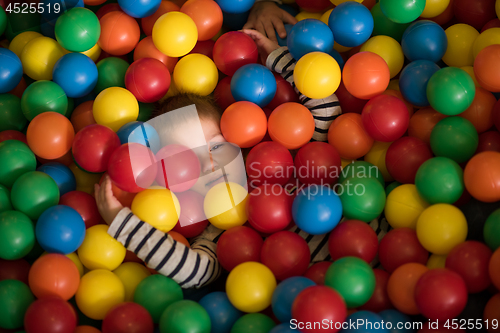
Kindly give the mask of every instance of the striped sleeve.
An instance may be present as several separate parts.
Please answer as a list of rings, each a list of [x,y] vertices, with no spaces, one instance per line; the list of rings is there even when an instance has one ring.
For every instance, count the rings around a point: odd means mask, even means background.
[[[301,103],[308,108],[311,112],[315,121],[315,131],[313,137],[313,141],[327,141],[328,130],[331,124],[341,113],[340,103],[335,94],[334,94],[322,99],[311,99],[300,93],[300,92],[296,87],[294,81],[293,71],[295,67],[296,61],[289,52],[287,47],[285,46],[277,49],[269,55],[266,62],[266,66],[270,69],[280,74],[285,80],[291,84],[299,95]]]
[[[169,235],[160,231],[141,220],[127,208],[123,208],[108,228],[108,233],[144,261],[147,266],[174,280],[183,288],[199,288],[212,282],[220,275],[221,269],[215,253],[216,249],[215,243],[200,236],[192,244],[190,248],[176,241]]]

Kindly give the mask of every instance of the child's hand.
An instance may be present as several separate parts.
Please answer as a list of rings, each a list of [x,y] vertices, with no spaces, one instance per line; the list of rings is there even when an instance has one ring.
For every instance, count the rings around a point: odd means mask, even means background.
[[[241,31],[246,34],[252,38],[255,42],[258,48],[262,63],[265,65],[266,64],[266,60],[269,54],[280,47],[277,43],[264,36],[263,34],[256,30],[245,29]]]
[[[111,182],[110,177],[106,175],[101,185],[95,184],[95,196],[98,209],[101,216],[108,225],[111,223],[123,207],[116,197],[113,195]]]
[[[273,42],[277,43],[275,28],[281,38],[286,38],[286,32],[284,23],[294,24],[298,22],[294,17],[284,10],[278,7],[276,3],[269,1],[264,1],[262,2],[257,2],[253,7],[251,11],[247,22],[243,27],[243,29],[254,29],[266,36]]]

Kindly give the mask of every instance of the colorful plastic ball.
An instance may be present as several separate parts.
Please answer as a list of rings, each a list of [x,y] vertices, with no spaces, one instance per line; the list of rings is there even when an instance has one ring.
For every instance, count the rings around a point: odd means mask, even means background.
[[[160,188],[156,189],[147,189],[137,194],[133,200],[131,209],[140,219],[148,223],[157,229],[163,232],[168,232],[174,227],[178,220],[180,213],[180,204],[174,193],[167,189]]]
[[[488,29],[482,32],[474,41],[472,47],[472,51],[473,59],[475,59],[482,50],[489,46],[499,44],[500,42],[499,31],[500,33],[500,28],[496,27],[494,28]]]
[[[77,314],[72,305],[59,297],[45,297],[37,300],[32,303],[27,310],[24,319],[24,327],[27,332],[73,332],[77,325]]]
[[[313,135],[315,126],[314,119],[310,111],[304,106],[298,103],[289,102],[281,105],[272,112],[268,120],[268,132],[272,140],[283,145],[288,149],[297,149],[309,142]]]
[[[379,249],[379,259],[385,270],[390,273],[394,272],[399,267],[407,263],[419,263],[423,265],[427,264],[428,255],[428,251],[422,247],[418,240],[416,232],[412,229],[404,227],[389,231],[380,242]]]
[[[420,20],[411,24],[405,31],[403,35],[401,44],[404,54],[410,61],[425,60],[437,62],[443,57],[447,49],[447,37],[442,27],[433,21],[425,20]]]
[[[212,292],[204,296],[199,302],[199,303],[206,311],[209,315],[212,327],[217,327],[217,331],[221,333],[230,333],[231,329],[236,321],[242,316],[242,313],[233,306],[230,302],[225,292],[215,291],[217,292]]]
[[[324,280],[326,273],[327,269],[328,269],[332,262],[325,261],[321,261],[311,265],[303,276],[310,279],[319,285],[324,285]]]
[[[218,81],[218,73],[217,68],[212,60],[204,54],[189,54],[181,59],[176,65],[174,69],[173,76],[176,88],[181,92],[187,93],[191,93],[203,96],[208,95],[214,91]]]
[[[362,45],[360,51],[363,52],[368,51],[377,54],[383,58],[386,62],[389,67],[390,73],[390,77],[393,78],[400,72],[403,67],[404,61],[404,56],[403,51],[400,44],[393,38],[388,36],[380,35],[382,36],[375,36],[371,38]]]
[[[158,18],[164,14],[171,11],[180,11],[180,6],[173,2],[169,1],[167,2],[161,1],[158,9],[152,15],[145,17],[141,18],[141,24],[142,30],[147,36],[151,36],[153,27]]]
[[[430,252],[437,254],[447,254],[457,245],[461,243],[466,239],[468,228],[466,219],[463,213],[457,207],[447,204],[435,204],[425,209],[418,219],[416,229],[418,238],[423,247]]]
[[[402,36],[407,27],[411,24],[411,22],[402,24],[393,21],[386,17],[383,13],[381,9],[380,3],[376,3],[370,10],[373,17],[374,24],[372,36],[388,36],[394,38],[397,42],[401,42]]]
[[[203,232],[209,223],[204,213],[203,204],[204,199],[202,195],[194,191],[187,191],[176,194],[180,204],[181,210],[181,214],[179,218],[179,221],[172,230],[177,232],[187,238],[192,238],[197,236]]]
[[[60,58],[56,63],[53,70],[53,78],[54,82],[61,86],[68,97],[75,98],[83,97],[91,92],[97,84],[98,76],[98,71],[95,64],[88,56],[78,53],[69,53]]]
[[[478,31],[469,25],[465,24],[455,24],[445,30],[448,42],[446,51],[442,58],[447,65],[455,67],[472,66],[474,61],[472,50],[473,43],[479,35]]]
[[[35,298],[27,285],[20,281],[11,279],[0,281],[0,307],[1,311],[0,320],[0,327],[7,329],[20,329],[23,325],[23,321],[26,311]]]
[[[137,1],[123,0],[119,0],[118,3],[121,9],[128,15],[134,18],[142,18],[147,17],[154,14],[158,9],[162,0],[145,0]]]
[[[328,136],[328,142],[336,148],[342,158],[350,160],[355,160],[365,155],[371,148],[373,144],[373,140],[363,128],[361,115],[353,113],[341,115],[335,119],[329,127]]]
[[[292,174],[287,172],[283,172],[283,170],[291,170],[294,166],[293,158],[289,151],[286,147],[279,143],[270,141],[272,142],[261,142],[251,149],[245,163],[250,187],[257,187],[267,183],[284,185],[288,182]],[[285,117],[286,112],[283,112],[282,120],[289,119]],[[286,138],[285,133],[284,133],[282,138]],[[305,111],[300,113],[306,115]]]
[[[2,34],[5,32],[7,25],[7,16],[4,9],[3,10],[3,6],[1,10],[0,8],[0,34]]]
[[[415,229],[418,218],[420,215],[429,205],[419,194],[415,185],[411,184],[402,184],[391,191],[387,197],[385,209],[385,215],[388,222],[393,228],[408,228]]]
[[[485,47],[477,56],[474,62],[474,71],[477,80],[481,87],[491,92],[500,92],[500,81],[497,76],[500,71],[500,68],[498,60],[500,56],[500,45],[496,44]]]
[[[427,60],[419,60],[409,63],[402,71],[399,80],[399,88],[405,100],[416,106],[428,106],[429,102],[427,98],[427,85],[429,80],[432,76],[435,73],[440,69],[439,66],[432,62]]]
[[[13,52],[20,58],[23,50],[27,43],[32,40],[39,37],[42,37],[43,35],[37,32],[31,31],[24,31],[16,36],[14,39],[12,39],[8,47],[9,50]]]
[[[63,50],[59,44],[54,39],[47,37],[41,37],[31,40],[24,48],[21,55],[21,60],[24,72],[31,78],[34,80],[51,80],[54,65],[64,54]]]
[[[328,53],[333,49],[334,39],[332,32],[326,24],[318,20],[312,19],[304,19],[295,24],[287,36],[287,45],[291,54],[295,60],[300,60],[305,55],[312,52],[321,52]]]
[[[426,266],[419,263],[407,263],[397,268],[390,276],[387,285],[387,289],[388,295],[394,307],[403,313],[409,315],[414,315],[419,314],[419,310],[415,301],[414,293],[415,291],[415,287],[421,276],[429,270]]]
[[[0,183],[8,188],[11,188],[16,180],[25,173],[31,171],[35,171],[36,165],[36,160],[35,156],[28,146],[22,142],[17,140],[8,140],[0,143],[0,157],[2,161],[0,165]]]
[[[375,232],[367,223],[356,220],[348,220],[339,224],[330,234],[328,241],[328,246],[330,255],[333,261],[348,256],[361,258],[369,264],[375,257],[378,249],[378,240]]]
[[[9,210],[0,213],[0,227],[1,235],[0,258],[7,260],[14,260],[22,258],[28,254],[32,249],[35,243],[34,223],[24,214],[17,211]]]
[[[426,1],[420,0],[412,1],[414,0],[397,1],[393,0],[381,0],[380,3],[380,7],[384,15],[389,19],[394,22],[402,24],[411,22],[417,19],[423,12],[425,8]]]
[[[255,0],[217,0],[216,2],[220,7],[223,12],[228,13],[234,14],[243,13],[248,11],[251,9],[255,2]]]
[[[210,318],[206,310],[199,304],[191,300],[181,300],[171,305],[162,314],[159,325],[161,333],[174,332],[190,332],[209,333],[211,328]]]
[[[494,123],[493,114],[494,105],[497,101],[493,94],[480,87],[476,87],[476,91],[474,99],[471,105],[465,111],[460,114],[460,116],[468,120],[473,124],[476,129],[478,133],[482,133],[486,131],[492,127]]]
[[[218,69],[226,75],[231,76],[241,67],[248,64],[256,63],[258,58],[258,51],[257,46],[251,37],[239,31],[230,31],[218,38],[213,49],[213,59]]]
[[[83,265],[91,270],[101,269],[114,270],[122,263],[125,257],[126,250],[121,243],[120,243],[107,233],[108,229],[108,225],[96,225],[87,229],[85,238],[78,250],[78,255]]]
[[[94,93],[99,93],[104,90],[111,87],[120,87],[125,88],[125,74],[129,66],[129,65],[125,60],[115,57],[109,57],[99,61],[97,64],[98,76],[96,85],[94,89]]]
[[[102,333],[123,333],[136,332],[153,333],[154,329],[154,325],[151,316],[145,308],[138,304],[131,302],[126,302],[118,305],[110,310],[103,319],[102,326]]]
[[[251,191],[249,197],[246,209],[249,224],[258,231],[265,233],[273,233],[285,229],[292,221],[292,212],[293,196],[288,193],[284,188],[279,185],[264,184]]]
[[[136,289],[140,282],[152,274],[150,272],[142,263],[132,262],[124,262],[117,268],[113,271],[123,283],[125,288],[125,302],[132,302],[134,298],[134,293]]]
[[[305,277],[299,276],[291,277],[279,283],[274,292],[272,298],[272,306],[273,312],[280,322],[287,323],[292,319],[292,306],[295,299],[300,292],[309,287],[317,285],[313,281]]]
[[[121,144],[132,143],[138,143],[143,145],[149,148],[156,154],[160,148],[160,139],[158,134],[154,127],[147,123],[140,121],[133,121],[122,126],[116,133],[120,140]]]
[[[128,15],[121,11],[114,11],[105,15],[99,20],[101,28],[101,32],[98,43],[102,50],[112,55],[117,56],[124,55],[132,51],[138,43],[140,38],[140,29],[136,20]]]
[[[310,98],[317,99],[321,99],[331,96],[337,89],[341,81],[341,71],[339,65],[335,59],[328,54],[321,52],[310,52],[301,57],[296,64],[293,75],[296,88],[303,94]]]
[[[236,71],[231,80],[231,92],[236,101],[248,101],[256,104],[262,107],[268,104],[274,98],[277,88],[276,81],[270,70],[261,65],[255,64],[248,64],[241,67]]]
[[[387,169],[393,178],[400,183],[414,183],[416,174],[422,163],[433,157],[432,153],[427,144],[419,139],[412,137],[402,137],[391,144],[387,150],[386,159],[386,163]]]
[[[56,112],[65,115],[68,107],[68,101],[67,96],[63,88],[58,84],[51,81],[41,80],[33,83],[26,89],[21,98],[21,106],[24,116],[30,121],[38,115],[44,112]]]
[[[420,17],[423,18],[430,18],[428,19],[434,18],[440,15],[452,4],[452,0],[433,0],[431,1],[426,1],[426,4],[424,10],[421,15]]]
[[[342,113],[356,113],[361,114],[362,110],[364,106],[369,100],[360,99],[355,97],[347,91],[343,82],[341,82],[335,94],[339,100],[340,106],[342,110]]]
[[[129,66],[125,74],[125,87],[136,97],[139,102],[150,103],[156,102],[162,98],[167,92],[170,85],[170,73],[165,65],[157,59],[147,58],[143,58],[136,61]]]
[[[168,69],[170,73],[173,73],[174,68],[178,61],[178,57],[169,57],[164,54],[158,50],[154,44],[151,36],[148,36],[140,41],[136,47],[134,51],[134,61],[144,58],[153,58],[158,60],[162,62]]]
[[[376,281],[375,289],[372,296],[369,301],[359,308],[359,310],[365,310],[369,311],[378,312],[389,309],[393,308],[387,292],[387,287],[390,274],[381,269],[373,269]]]
[[[485,222],[483,233],[484,240],[491,250],[494,251],[500,247],[500,234],[498,231],[500,228],[500,211],[496,210],[489,215]]]
[[[360,3],[348,1],[341,4],[335,7],[329,17],[328,24],[333,33],[336,42],[343,46],[350,47],[359,46],[368,40],[372,33],[374,24],[373,18],[368,8]]]
[[[89,318],[97,320],[101,320],[104,319],[109,310],[121,303],[123,303],[125,298],[125,290],[122,282],[114,273],[106,269],[94,269],[84,275],[81,279],[79,287],[75,297],[77,306],[82,313]]]
[[[455,0],[453,3],[453,11],[455,16],[460,23],[468,24],[475,28],[479,30],[489,21],[495,17],[495,8],[494,1],[485,0],[481,0],[471,3],[467,1],[459,0]]]
[[[437,123],[446,116],[440,113],[429,107],[425,107],[416,111],[410,119],[408,130],[408,136],[415,137],[423,141],[428,144],[430,144],[430,137],[432,130]]]
[[[383,210],[386,200],[384,187],[376,180],[372,178],[348,178],[342,182],[337,190],[342,204],[344,216],[349,219],[355,219],[368,222],[378,217]]]
[[[388,66],[384,59],[376,53],[370,52],[359,52],[350,57],[345,64],[342,74],[342,79],[347,90],[354,96],[361,99],[369,99],[381,93],[387,89],[390,79],[390,71]]]
[[[249,148],[254,146],[263,139],[267,131],[267,121],[266,116],[260,107],[253,103],[244,101],[234,103],[225,110],[222,116],[220,125],[223,136],[227,141],[235,144],[241,148]]]
[[[18,85],[21,80],[23,73],[23,66],[18,56],[13,52],[3,47],[0,51],[0,61],[2,62],[2,66],[0,69],[0,93],[6,93],[14,89]]]
[[[97,224],[101,221],[101,217],[98,211],[97,206],[95,200],[91,195],[81,191],[72,191],[60,196],[60,200],[58,204],[68,206],[74,209],[81,215],[86,227],[86,229]]]
[[[95,120],[98,124],[104,125],[109,127],[115,132],[125,124],[137,119],[139,112],[139,108],[137,100],[132,93],[123,88],[117,87],[112,87],[104,90],[96,97],[93,106],[93,113]]]
[[[246,204],[248,197],[248,193],[246,189],[237,183],[229,182],[223,182],[217,184],[210,189],[206,195],[204,201],[204,208],[205,214],[209,221],[216,227],[220,229],[226,230],[236,226],[241,226],[247,221],[246,208]]]
[[[217,244],[217,257],[222,267],[228,271],[230,271],[235,267],[242,263],[250,261],[259,262],[261,250],[263,243],[263,239],[254,229],[243,226],[238,226],[230,229],[222,234]]]
[[[60,163],[54,162],[49,162],[51,163],[46,163],[40,166],[37,170],[45,173],[52,177],[57,184],[59,189],[59,192],[61,196],[71,191],[76,190],[76,180],[73,174],[70,169],[66,166]]]
[[[215,2],[207,0],[196,0],[185,3],[182,7],[180,11],[188,15],[196,23],[198,34],[198,40],[201,41],[209,40],[217,34],[222,27],[223,19],[223,15],[220,7]]]
[[[9,140],[16,140],[24,143],[27,145],[26,135],[19,131],[13,130],[5,130],[0,132],[0,143]]]
[[[339,175],[341,168],[341,159],[339,154],[333,146],[323,142],[311,142],[302,147],[297,153],[294,161],[295,169],[298,171],[297,176],[300,182],[306,185],[317,184],[315,185],[333,184],[339,179]]]
[[[246,333],[269,332],[276,325],[274,321],[268,316],[262,313],[252,313],[244,315],[237,320],[231,329],[231,333]]]
[[[198,32],[195,22],[187,15],[185,13],[172,11],[165,14],[159,18],[154,24],[152,32],[152,36],[154,44],[161,52],[170,57],[180,57],[185,55],[193,49],[198,39]]]
[[[58,42],[62,47],[69,51],[76,52],[83,52],[92,48],[98,41],[101,31],[101,27],[98,19],[92,11],[86,8],[75,7],[69,10],[60,16],[55,24],[55,35]]]
[[[483,152],[472,157],[466,166],[464,173],[464,180],[467,191],[475,198],[484,202],[494,202],[500,200],[500,194],[497,189],[497,184],[499,180],[496,169],[500,162],[500,154],[496,152]]]

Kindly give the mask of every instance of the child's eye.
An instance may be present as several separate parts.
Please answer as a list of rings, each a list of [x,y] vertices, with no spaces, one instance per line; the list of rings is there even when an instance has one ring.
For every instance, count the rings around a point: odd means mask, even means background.
[[[219,144],[217,144],[211,147],[211,151],[217,150],[218,149],[224,145],[221,143]]]

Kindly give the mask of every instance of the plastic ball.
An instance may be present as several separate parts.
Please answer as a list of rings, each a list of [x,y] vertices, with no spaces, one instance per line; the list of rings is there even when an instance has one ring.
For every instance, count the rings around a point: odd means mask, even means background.
[[[242,263],[250,261],[259,262],[261,250],[263,243],[263,239],[255,230],[244,226],[238,226],[230,229],[223,233],[219,239],[216,250],[218,259],[222,267],[228,271],[230,271],[235,267]]]
[[[23,73],[23,66],[18,56],[13,52],[3,47],[0,51],[0,61],[2,62],[2,66],[0,69],[0,93],[6,93],[14,89],[18,85],[21,80]]]
[[[362,119],[361,115],[353,113],[341,115],[335,119],[329,127],[328,136],[328,142],[336,148],[342,158],[350,160],[355,160],[365,155],[371,148],[374,141],[363,128]]]
[[[32,303],[27,310],[24,319],[24,327],[27,332],[45,331],[48,332],[73,332],[77,325],[77,314],[71,304],[60,298],[56,297],[47,297],[45,298],[41,298]]]
[[[173,77],[176,87],[180,92],[191,93],[204,96],[208,95],[214,91],[218,81],[218,73],[217,68],[212,60],[207,56],[200,54],[189,54],[181,59],[174,68]]]
[[[121,144],[132,143],[138,143],[143,145],[149,148],[156,154],[160,149],[160,139],[158,134],[155,128],[149,124],[141,121],[135,121],[126,124],[119,129],[116,133],[120,140]]]
[[[252,227],[261,232],[268,233],[273,233],[285,229],[292,221],[292,210],[293,196],[286,192],[286,190],[279,185],[264,184],[256,188],[250,193],[246,209],[248,221]]]
[[[408,130],[408,134],[409,136],[417,138],[430,145],[430,138],[432,130],[437,123],[446,116],[436,111],[430,107],[418,109],[410,119]]]
[[[182,300],[175,303],[175,306],[172,305],[167,308],[163,313],[160,320],[160,332],[164,333],[172,331],[177,332],[188,331],[204,333],[209,333],[211,326],[210,318],[206,310],[199,304],[191,300]]]
[[[339,65],[335,59],[328,54],[321,52],[310,52],[301,57],[296,64],[293,74],[296,87],[300,92],[310,98],[316,99],[320,99],[328,97],[336,91],[341,81],[341,71]]]
[[[436,23],[428,20],[422,20],[412,23],[405,31],[402,38],[402,49],[405,55],[410,61],[425,60],[436,62],[442,58],[447,49],[447,37],[443,28]]]
[[[268,120],[268,132],[272,140],[282,145],[288,149],[297,149],[305,145],[313,137],[315,126],[314,119],[310,111],[304,106],[298,103],[289,102],[281,105],[272,112]]]
[[[95,120],[98,124],[104,125],[109,127],[115,132],[125,124],[137,119],[139,112],[139,108],[137,100],[132,93],[123,88],[117,87],[112,87],[104,90],[96,97],[93,106],[93,113]]]
[[[154,44],[151,36],[148,36],[140,41],[136,47],[134,51],[134,61],[144,58],[153,58],[158,60],[162,62],[168,69],[170,73],[173,73],[174,68],[178,61],[178,57],[169,57],[164,54],[156,48]]]
[[[121,333],[136,332],[153,333],[154,329],[154,325],[151,316],[145,308],[138,304],[131,302],[126,302],[118,305],[110,310],[106,315],[102,323],[102,333]]]
[[[35,243],[35,233],[34,226],[30,219],[24,214],[20,212],[11,210],[8,210],[0,213],[0,227],[1,235],[0,258],[7,260],[16,260],[24,257],[31,251]]]
[[[159,189],[147,189],[137,194],[133,200],[131,209],[140,219],[148,223],[157,229],[163,232],[168,232],[174,227],[178,220],[180,213],[180,205],[178,200],[174,193],[167,189],[157,188]]]
[[[197,27],[199,41],[203,41],[208,40],[216,35],[222,27],[223,17],[221,9],[215,2],[207,0],[197,0],[186,3],[181,7],[181,11],[193,19]]]
[[[480,86],[487,90],[491,92],[500,92],[500,82],[497,75],[500,71],[500,68],[498,60],[500,56],[500,45],[496,44],[488,46],[481,51],[477,56],[474,62],[474,73],[478,82]]]
[[[103,16],[100,20],[101,32],[98,43],[102,50],[114,56],[124,55],[132,51],[140,40],[140,29],[136,20],[128,15],[121,11],[113,11]]]
[[[394,38],[397,42],[401,42],[402,36],[407,27],[412,23],[410,22],[402,24],[394,22],[385,16],[381,9],[380,3],[376,3],[370,10],[373,17],[374,24],[372,36],[388,36]]]
[[[452,0],[434,0],[430,1],[426,1],[426,4],[424,10],[421,15],[420,17],[425,18],[433,18],[438,16],[443,13],[452,2]]]
[[[479,35],[478,31],[472,27],[466,24],[455,24],[445,30],[448,43],[446,51],[442,58],[447,65],[455,67],[472,66],[474,61],[472,50],[473,43]]]
[[[56,63],[53,70],[53,78],[54,82],[60,85],[68,97],[75,98],[82,97],[88,94],[93,90],[97,83],[98,75],[97,69],[93,61],[85,55],[78,53],[70,53],[60,58]]]
[[[298,170],[297,177],[302,184],[309,185],[314,184],[318,185],[331,184],[335,183],[339,179],[339,175],[341,168],[341,159],[339,154],[333,146],[323,142],[310,142],[304,146],[297,152],[294,163],[295,167],[295,170]]]
[[[389,278],[390,274],[385,271],[380,269],[373,269],[376,281],[375,289],[372,296],[369,301],[359,308],[361,310],[365,310],[369,311],[378,312],[389,309],[394,308],[388,295],[387,288]]]
[[[32,40],[39,37],[43,37],[43,35],[37,32],[33,31],[25,31],[23,32],[22,32],[12,39],[8,47],[9,50],[13,52],[20,58],[23,50],[27,43]]]
[[[8,140],[0,143],[0,157],[2,161],[0,165],[0,183],[8,188],[11,188],[16,180],[25,173],[31,171],[35,171],[36,165],[37,164],[35,156],[28,146],[22,142],[17,140]]]
[[[202,195],[193,191],[184,191],[186,192],[177,193],[176,195],[179,201],[181,209],[181,213],[179,219],[179,221],[172,230],[177,232],[187,238],[192,238],[197,236],[203,232],[209,223],[204,213],[203,204],[204,199]]]
[[[313,281],[305,277],[300,277],[298,276],[289,278],[281,282],[276,288],[273,294],[272,299],[272,306],[273,312],[278,319],[279,320],[284,323],[289,322],[292,318],[292,306],[295,299],[300,292],[307,288],[316,285]]]
[[[101,31],[101,27],[98,19],[92,11],[86,8],[75,7],[60,15],[55,25],[55,35],[58,42],[61,46],[69,51],[76,52],[83,52],[92,48],[98,41]]]
[[[329,17],[328,24],[333,33],[336,42],[343,46],[350,47],[358,46],[366,42],[372,33],[374,24],[373,18],[368,8],[362,4],[354,1],[349,1],[338,5],[333,10]]]
[[[54,39],[47,37],[40,37],[32,40],[24,47],[21,55],[21,59],[24,71],[29,77],[35,80],[51,80],[54,66],[59,59],[64,55],[63,49],[61,47]]]
[[[390,73],[391,78],[395,77],[401,70],[403,68],[404,60],[404,56],[403,51],[400,44],[393,38],[388,36],[380,35],[382,36],[375,36],[371,38],[362,45],[360,51],[363,52],[368,51],[377,54],[383,58],[386,62],[389,67]]]
[[[115,57],[109,57],[99,61],[97,64],[98,76],[97,83],[94,89],[94,93],[99,93],[107,88],[114,87],[118,87],[125,88],[125,75],[129,65],[125,60]]]
[[[261,142],[251,149],[246,160],[246,169],[250,186],[257,187],[266,184],[274,184],[285,185],[289,180],[292,174],[282,170],[291,170],[294,166],[294,160],[289,150],[281,144],[276,142]],[[285,117],[286,112],[284,112],[281,120],[290,119]],[[287,138],[284,134],[282,138]],[[303,114],[306,115],[305,111]]]
[[[68,101],[67,96],[63,88],[55,82],[42,80],[33,83],[26,89],[21,98],[21,108],[25,117],[30,121],[38,115],[45,112],[56,112],[65,115],[68,108]]]
[[[447,204],[435,204],[425,209],[419,217],[417,223],[416,229],[418,238],[423,247],[430,252],[437,254],[447,254],[457,245],[465,241],[467,234],[468,228],[466,219],[463,213],[457,207]]]
[[[11,279],[0,281],[0,295],[3,295],[0,299],[0,307],[2,315],[0,315],[0,327],[7,329],[20,329],[23,325],[23,321],[26,311],[33,302],[35,298],[27,285],[20,281]]]
[[[419,263],[423,265],[427,264],[428,255],[428,251],[420,244],[415,231],[409,228],[404,227],[389,231],[380,242],[379,251],[379,259],[385,270],[391,273],[401,266],[407,263]]]
[[[479,142],[478,147],[476,151],[476,154],[487,151],[495,151],[500,152],[500,133],[495,131],[486,131],[488,132],[481,133],[479,136]]]
[[[52,177],[58,186],[59,190],[61,196],[71,191],[76,190],[76,181],[74,176],[70,169],[66,166],[60,163],[54,162],[49,162],[51,163],[46,163],[39,167],[37,170],[45,173]]]
[[[460,198],[464,190],[463,175],[463,169],[454,161],[445,157],[436,157],[428,160],[422,164],[416,174],[415,183],[418,191],[421,197],[430,204],[443,203],[453,204]]]
[[[76,210],[81,216],[85,224],[86,229],[97,224],[101,221],[101,217],[98,211],[96,203],[94,198],[90,194],[80,191],[72,191],[60,196],[60,200],[58,204],[68,206]]]
[[[332,32],[326,24],[318,20],[312,19],[304,19],[295,24],[287,36],[287,45],[291,54],[294,59],[299,60],[305,55],[312,52],[321,52],[328,53],[333,49],[334,39]]]
[[[203,297],[199,302],[199,303],[207,312],[210,318],[211,324],[213,327],[217,327],[219,333],[229,333],[234,324],[243,314],[233,306],[230,302],[225,292],[211,292]]]
[[[415,229],[418,218],[420,215],[429,205],[419,194],[415,185],[411,184],[406,184],[395,187],[395,189],[391,191],[387,197],[385,209],[385,215],[388,222],[393,228],[408,228]]]
[[[341,201],[342,202],[343,214],[347,219],[355,219],[368,222],[378,217],[383,210],[386,202],[385,191],[382,185],[376,180],[372,178],[348,178],[342,182],[337,190]]]
[[[185,13],[172,11],[161,16],[155,23],[153,27],[152,34],[153,41],[155,45],[161,52],[170,57],[180,57],[185,55],[193,49],[198,39],[198,32],[195,22],[187,15]]]
[[[269,332],[276,325],[274,321],[268,316],[264,314],[260,313],[249,313],[251,314],[246,314],[239,318],[235,323],[231,329],[231,333],[246,333]]]
[[[492,127],[494,123],[493,116],[493,109],[496,102],[496,99],[493,94],[480,87],[476,87],[476,91],[474,99],[471,105],[465,111],[460,114],[460,116],[468,120],[473,124],[476,129],[478,133],[482,133],[486,131]]]
[[[328,246],[330,255],[333,261],[348,256],[360,258],[369,263],[375,258],[378,248],[378,240],[375,232],[369,225],[364,222],[356,220],[348,220],[339,224],[330,234],[328,241]]]
[[[428,106],[429,102],[427,98],[427,85],[429,80],[432,76],[435,73],[440,69],[439,66],[432,62],[427,60],[419,60],[409,63],[402,71],[399,80],[399,88],[405,100],[416,106]]]
[[[223,113],[220,124],[222,133],[227,141],[233,143],[242,148],[249,148],[254,146],[263,139],[267,131],[267,121],[266,116],[262,109],[253,103],[244,101],[237,102],[228,107]]]
[[[120,243],[107,233],[108,229],[108,225],[97,225],[87,229],[85,238],[78,250],[78,255],[83,265],[91,270],[101,269],[114,270],[122,263],[125,256],[126,250],[121,243]]]
[[[128,15],[135,18],[143,18],[152,15],[157,11],[160,6],[161,0],[145,0],[137,1],[123,0],[119,0],[118,3],[121,9]]]
[[[407,0],[403,1],[387,0],[381,0],[380,3],[380,7],[384,15],[389,19],[394,22],[402,24],[411,22],[417,19],[423,12],[425,8],[426,1],[422,0]]]
[[[241,67],[248,64],[256,63],[258,58],[258,51],[257,46],[251,37],[239,31],[231,31],[224,34],[218,38],[213,48],[213,59],[218,69],[226,75],[231,76]]]
[[[29,272],[31,265],[24,259],[12,260],[8,260],[0,259],[0,263],[2,264],[3,269],[0,275],[0,281],[7,280],[17,280],[22,282],[28,285],[28,280]]]
[[[150,272],[143,264],[135,262],[124,262],[117,268],[113,271],[123,283],[125,288],[125,302],[132,302],[134,298],[134,293],[136,289],[140,282],[152,274]]]
[[[346,179],[363,178],[372,178],[376,180],[383,186],[385,186],[385,181],[381,173],[376,166],[369,162],[365,161],[351,161],[349,164],[344,166],[340,175],[339,180],[339,184],[343,183]]]
[[[433,157],[432,153],[427,144],[419,139],[412,137],[402,137],[391,144],[387,150],[386,159],[386,163],[387,169],[393,178],[400,183],[414,183],[416,174],[422,163]]]
[[[479,30],[491,19],[495,18],[495,8],[494,1],[485,0],[481,0],[471,3],[467,1],[459,0],[455,0],[453,3],[453,11],[455,16],[459,22],[468,24]]]
[[[495,28],[491,28],[484,31],[473,41],[472,50],[473,59],[475,59],[482,50],[489,46],[498,44],[500,43],[500,39],[498,34],[500,33],[500,28],[496,27]]]
[[[130,92],[136,97],[139,102],[150,103],[156,102],[162,98],[167,92],[170,85],[170,73],[165,65],[156,59],[147,58],[143,58],[132,63],[125,73],[125,85]]]
[[[472,157],[465,167],[464,174],[464,180],[467,191],[475,198],[484,202],[494,202],[500,200],[500,194],[497,189],[497,184],[500,179],[497,173],[496,169],[500,162],[500,153],[494,152],[483,152]]]
[[[251,9],[255,2],[255,0],[217,0],[216,2],[220,7],[223,12],[228,13],[234,13],[232,14],[243,13],[248,11]]]
[[[175,3],[171,1],[165,2],[166,1],[161,1],[158,9],[152,14],[149,16],[141,18],[141,24],[142,30],[146,35],[150,37],[152,35],[152,31],[154,24],[158,19],[160,17],[164,14],[168,12],[175,11],[180,11],[180,6]]]
[[[270,70],[261,65],[255,64],[249,64],[241,67],[236,71],[231,80],[231,92],[236,101],[248,101],[256,104],[262,107],[266,105],[274,98],[277,88],[276,81]]]
[[[247,217],[245,209],[248,196],[247,190],[237,183],[229,182],[223,182],[217,184],[210,189],[206,195],[204,201],[204,208],[205,214],[209,221],[216,227],[220,229],[226,230],[233,227],[242,225],[247,221]],[[227,188],[229,186],[230,190]]]
[[[315,282],[316,284],[320,285],[324,285],[324,280],[326,273],[327,270],[331,264],[331,262],[326,261],[322,261],[311,265],[303,276],[308,278]]]
[[[387,288],[388,295],[395,308],[401,312],[408,315],[415,315],[420,313],[416,303],[414,294],[416,285],[422,275],[424,275],[429,269],[424,265],[417,263],[407,263],[397,268],[391,275],[388,281]]]

